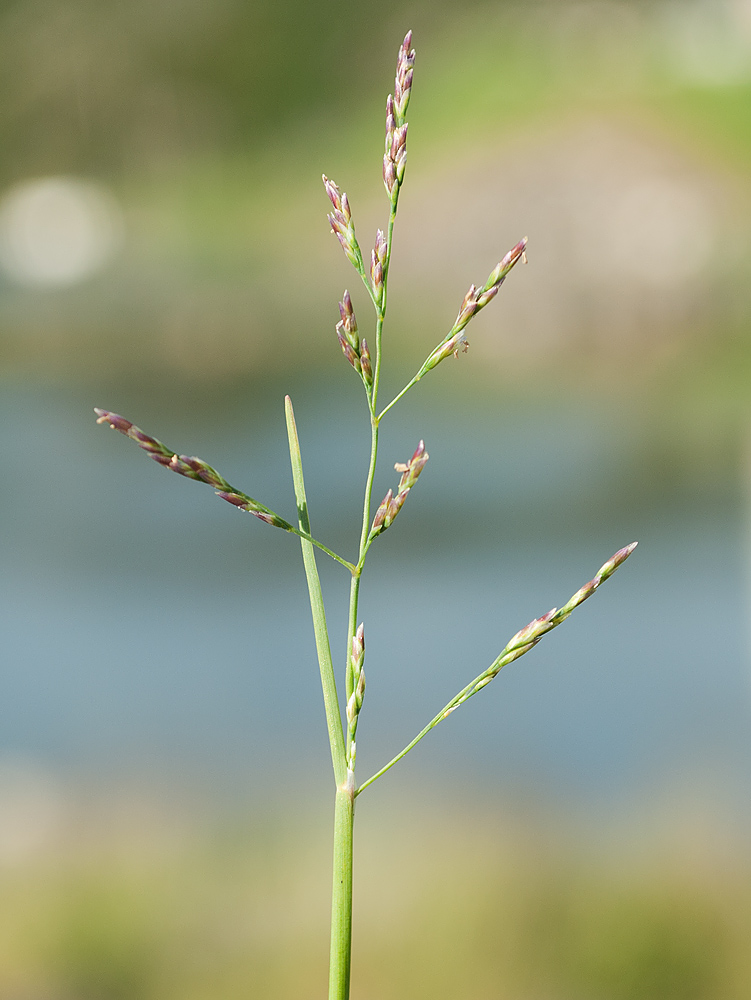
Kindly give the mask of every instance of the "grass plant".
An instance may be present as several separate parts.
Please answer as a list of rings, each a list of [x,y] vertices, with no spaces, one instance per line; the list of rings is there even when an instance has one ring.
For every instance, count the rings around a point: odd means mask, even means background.
[[[387,99],[383,178],[389,209],[385,230],[377,230],[369,262],[360,249],[348,196],[324,174],[323,183],[332,208],[327,220],[363,285],[374,312],[374,332],[370,344],[361,337],[351,296],[346,289],[339,304],[340,319],[335,328],[341,350],[361,381],[371,429],[370,455],[365,483],[361,532],[356,556],[348,560],[313,536],[304,483],[302,458],[291,399],[285,398],[285,411],[297,514],[297,526],[231,484],[218,472],[200,458],[179,454],[116,413],[96,408],[98,422],[105,423],[132,439],[158,463],[185,477],[210,485],[221,498],[269,525],[299,536],[309,593],[335,783],[334,849],[329,984],[329,1000],[345,1000],[349,996],[352,918],[353,827],[355,799],[401,759],[434,728],[495,678],[503,666],[529,652],[544,636],[568,618],[631,554],[636,543],[621,548],[560,608],[554,608],[527,624],[508,641],[494,661],[454,696],[402,750],[358,786],[356,779],[357,731],[365,693],[365,630],[358,613],[360,587],[368,552],[379,537],[391,527],[430,458],[421,440],[409,460],[394,465],[401,478],[373,510],[373,487],[378,457],[380,424],[407,392],[443,361],[467,351],[466,329],[475,315],[491,302],[518,261],[526,261],[526,237],[517,242],[492,270],[482,286],[471,285],[448,332],[427,355],[423,364],[397,395],[383,406],[379,396],[390,265],[396,215],[407,162],[407,113],[411,96],[415,58],[410,31],[399,49],[394,89]],[[345,664],[343,668],[345,714],[341,710],[322,591],[316,561],[316,548],[337,562],[351,576]]]

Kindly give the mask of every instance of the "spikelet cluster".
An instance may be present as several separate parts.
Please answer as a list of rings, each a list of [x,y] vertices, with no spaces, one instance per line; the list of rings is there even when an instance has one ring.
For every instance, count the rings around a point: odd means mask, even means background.
[[[416,482],[429,457],[425,449],[424,441],[420,440],[417,448],[408,462],[395,464],[395,470],[402,473],[396,494],[390,489],[377,509],[370,532],[370,538],[374,538],[389,527],[401,509],[410,491]]]
[[[206,483],[214,488],[218,496],[235,506],[252,514],[267,524],[287,530],[291,530],[292,526],[272,511],[249,496],[237,490],[217,471],[202,460],[194,456],[179,455],[170,450],[160,441],[149,435],[120,415],[100,408],[95,408],[98,424],[108,423],[111,428],[116,430],[135,441],[149,456],[161,465],[185,477]]]
[[[399,189],[403,181],[406,166],[407,154],[406,142],[408,126],[406,115],[411,93],[415,56],[415,51],[411,47],[412,33],[410,30],[405,37],[398,54],[394,94],[387,97],[385,147],[383,163],[383,178],[386,191],[393,205],[398,198]]]
[[[322,178],[326,192],[333,206],[333,211],[327,215],[332,231],[337,237],[346,255],[355,268],[361,273],[363,269],[363,263],[362,254],[356,238],[354,224],[346,192],[342,193],[337,185],[323,174]]]
[[[485,683],[494,677],[502,667],[530,650],[543,636],[566,620],[579,605],[592,596],[602,583],[607,580],[632,553],[638,544],[634,542],[617,551],[599,570],[596,575],[575,593],[564,606],[559,609],[553,608],[546,614],[532,621],[512,637],[489,672],[490,676]]]
[[[420,376],[438,365],[441,361],[451,356],[457,357],[460,349],[465,353],[469,345],[464,331],[473,316],[495,297],[509,272],[520,259],[526,261],[525,249],[528,240],[524,238],[509,251],[490,274],[486,282],[481,288],[471,285],[463,301],[454,324],[446,337],[430,355],[421,369]]]
[[[364,624],[361,623],[351,641],[350,658],[350,669],[352,680],[352,693],[347,701],[346,714],[348,726],[348,769],[354,771],[356,755],[356,734],[359,716],[363,701],[365,688],[364,655],[365,650],[364,631]]]
[[[373,293],[374,302],[379,309],[382,309],[384,298],[384,269],[386,265],[387,253],[387,242],[384,233],[378,228],[376,235],[375,244],[371,254],[371,282]]]
[[[336,331],[340,345],[345,356],[354,369],[360,374],[366,386],[370,388],[373,382],[372,364],[369,349],[365,338],[360,341],[356,319],[349,292],[345,289],[342,301],[338,304],[341,318],[336,325]]]

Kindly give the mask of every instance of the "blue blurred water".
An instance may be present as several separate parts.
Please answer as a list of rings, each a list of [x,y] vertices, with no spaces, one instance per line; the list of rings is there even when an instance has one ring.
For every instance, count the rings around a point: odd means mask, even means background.
[[[749,799],[749,708],[745,514],[738,482],[686,483],[672,490],[649,489],[650,470],[628,420],[575,402],[539,405],[455,396],[437,405],[426,396],[405,406],[402,424],[384,428],[377,496],[397,479],[390,465],[407,458],[423,433],[432,459],[397,522],[374,547],[362,590],[361,615],[366,624],[368,688],[358,738],[358,769],[363,779],[392,755],[531,618],[566,600],[620,546],[638,538],[640,547],[626,566],[561,628],[431,734],[394,776],[403,785],[419,773],[599,803],[674,789]],[[202,391],[160,395],[88,384],[66,388],[7,382],[3,394],[0,615],[4,654],[0,686],[0,758],[21,758],[48,769],[104,782],[127,775],[171,774],[244,792],[260,786],[292,787],[327,772],[328,749],[298,542],[215,499],[210,489],[165,472],[124,438],[94,424],[93,404],[116,408],[178,450],[203,456],[235,483],[291,519],[294,513],[281,400],[276,384],[228,395],[223,407],[201,407]],[[301,387],[295,395],[315,534],[352,556],[369,434],[362,416],[352,420],[332,392]],[[335,659],[343,659],[347,573],[321,557]]]

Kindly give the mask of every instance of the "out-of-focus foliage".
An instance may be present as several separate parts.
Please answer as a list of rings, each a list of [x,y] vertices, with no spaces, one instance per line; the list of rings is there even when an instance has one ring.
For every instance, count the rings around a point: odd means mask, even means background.
[[[578,1000],[745,1000],[751,987],[746,931],[751,910],[751,882],[741,846],[708,845],[711,831],[691,826],[670,830],[669,845],[638,851],[633,829],[593,848],[584,834],[552,835],[540,821],[508,823],[493,812],[465,813],[461,824],[436,815],[388,812],[375,822],[366,805],[359,857],[354,993],[365,1000],[406,1000],[413,997]],[[52,1000],[230,1000],[251,995],[276,1000],[321,996],[325,992],[328,871],[318,860],[326,852],[327,832],[315,826],[306,830],[279,817],[265,828],[243,823],[189,832],[180,821],[140,817],[140,831],[130,817],[123,828],[81,830],[64,844],[0,871],[2,948],[0,992],[7,997],[43,996]]]
[[[702,365],[719,363],[722,379],[745,353],[751,207],[745,182],[751,167],[747,106],[751,96],[751,20],[745,5],[724,0],[472,4],[459,15],[448,3],[388,9],[332,2],[322,5],[165,2],[154,5],[15,3],[0,16],[0,131],[6,184],[46,175],[80,175],[105,181],[123,207],[124,248],[99,275],[65,290],[2,287],[0,366],[22,371],[150,373],[168,371],[178,377],[220,379],[330,361],[332,340],[329,305],[352,278],[327,235],[319,173],[324,170],[349,192],[364,247],[384,219],[379,169],[384,96],[389,86],[393,44],[408,22],[415,30],[418,58],[402,224],[395,245],[392,353],[416,365],[448,326],[469,283],[478,281],[520,236],[530,236],[530,273],[504,289],[502,308],[479,324],[472,347],[493,377],[539,386],[562,371],[589,372],[594,383],[636,380],[703,352]]]

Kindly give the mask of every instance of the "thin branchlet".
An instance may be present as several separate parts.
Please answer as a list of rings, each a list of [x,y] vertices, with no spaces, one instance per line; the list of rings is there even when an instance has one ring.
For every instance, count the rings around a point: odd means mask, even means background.
[[[526,261],[525,249],[527,244],[526,236],[514,246],[497,265],[481,288],[471,285],[464,298],[452,328],[443,340],[428,357],[416,377],[416,381],[444,360],[451,356],[457,357],[460,350],[466,353],[469,345],[464,331],[471,319],[495,297],[510,271],[519,260]]]
[[[384,774],[418,744],[432,729],[493,680],[504,666],[528,652],[538,643],[543,636],[566,620],[576,608],[591,596],[616,570],[629,557],[638,544],[634,542],[617,551],[600,569],[592,579],[575,593],[561,609],[554,609],[535,619],[514,635],[491,665],[464,688],[439,712],[403,750],[357,789],[357,795]]]
[[[336,561],[353,573],[355,567],[323,544],[303,533],[273,511],[245,493],[235,488],[215,469],[199,458],[175,453],[157,439],[147,434],[127,419],[111,411],[95,407],[98,424],[105,423],[137,443],[145,452],[159,464],[187,478],[206,483],[215,489],[217,495],[237,508],[251,513],[258,519],[269,525],[306,538]]]

